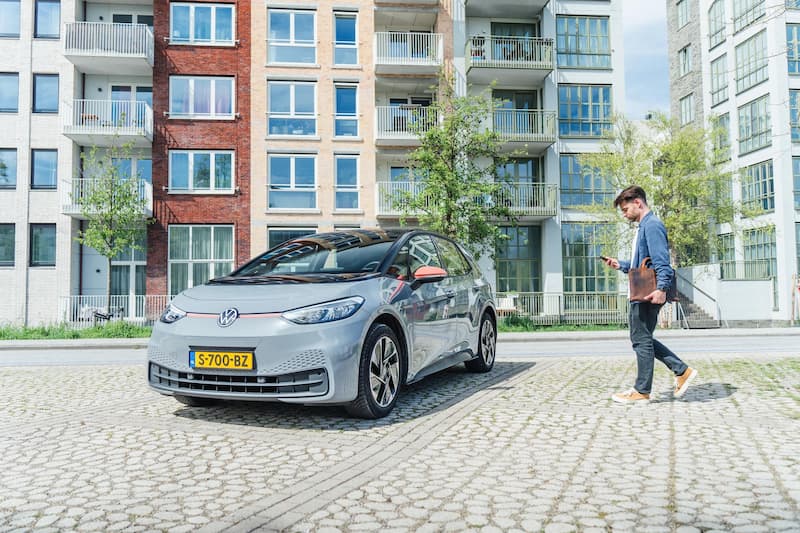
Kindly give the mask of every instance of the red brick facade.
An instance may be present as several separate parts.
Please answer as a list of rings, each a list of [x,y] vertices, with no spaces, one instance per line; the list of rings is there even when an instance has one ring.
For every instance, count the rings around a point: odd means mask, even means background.
[[[155,61],[153,75],[154,138],[152,155],[153,173],[153,215],[156,220],[148,229],[147,294],[168,294],[168,227],[175,224],[232,224],[234,228],[234,262],[237,267],[250,257],[250,85],[251,1],[236,1],[236,21],[235,38],[239,40],[235,47],[172,45],[165,41],[170,31],[170,3],[166,0],[154,0]],[[238,191],[232,195],[168,194],[169,149],[231,150],[235,152],[234,184]],[[170,119],[166,114],[169,109],[169,81],[171,75],[231,76],[235,78],[235,101],[234,112],[239,114],[234,120],[184,120]]]

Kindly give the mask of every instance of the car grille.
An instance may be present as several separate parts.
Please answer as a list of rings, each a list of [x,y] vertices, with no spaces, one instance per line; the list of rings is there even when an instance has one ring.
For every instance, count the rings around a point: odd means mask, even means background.
[[[210,373],[197,373],[173,370],[151,362],[149,366],[149,381],[155,387],[178,392],[196,391],[225,393],[253,397],[269,397],[314,396],[327,394],[329,386],[327,371],[323,368],[270,376],[214,374]]]

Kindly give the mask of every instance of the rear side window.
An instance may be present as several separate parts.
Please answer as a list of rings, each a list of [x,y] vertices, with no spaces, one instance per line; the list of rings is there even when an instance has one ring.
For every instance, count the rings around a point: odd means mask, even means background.
[[[412,273],[422,266],[433,266],[442,268],[436,248],[430,236],[426,235],[416,235],[409,240],[408,245],[408,254],[410,266]]]
[[[471,269],[467,260],[455,244],[448,240],[437,237],[434,238],[439,250],[444,269],[452,276],[460,276],[467,275]]]

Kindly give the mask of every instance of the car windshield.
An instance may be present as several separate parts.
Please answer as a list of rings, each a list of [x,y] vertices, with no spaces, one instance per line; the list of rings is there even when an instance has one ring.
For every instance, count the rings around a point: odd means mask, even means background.
[[[231,277],[247,277],[294,274],[327,274],[368,273],[376,271],[390,248],[394,243],[394,239],[377,234],[372,235],[360,233],[338,233],[314,235],[287,242],[267,252],[232,274]]]

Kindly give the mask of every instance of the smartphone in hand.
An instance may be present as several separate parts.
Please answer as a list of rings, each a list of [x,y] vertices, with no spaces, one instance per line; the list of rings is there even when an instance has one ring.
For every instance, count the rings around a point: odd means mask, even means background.
[[[599,259],[603,261],[607,261],[609,258],[605,256],[601,255],[600,254]]]

